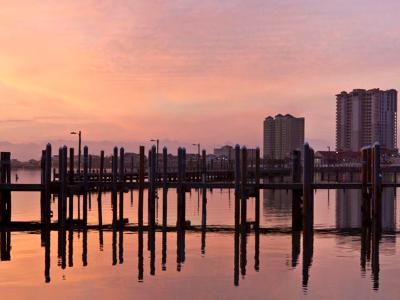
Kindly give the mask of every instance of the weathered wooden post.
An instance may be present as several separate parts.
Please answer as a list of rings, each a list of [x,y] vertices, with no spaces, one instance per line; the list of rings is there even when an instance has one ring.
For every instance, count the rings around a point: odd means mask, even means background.
[[[242,234],[246,232],[247,228],[247,223],[246,225],[247,219],[247,201],[248,197],[247,184],[247,169],[248,165],[247,160],[247,149],[244,145],[244,147],[242,147],[242,157],[241,182],[241,218]]]
[[[59,198],[61,195],[61,224],[62,228],[65,228],[66,223],[67,207],[67,166],[67,148],[65,145],[61,150],[61,167],[59,168],[60,178],[60,193]],[[65,242],[64,240],[63,243]]]
[[[118,148],[114,146],[112,161],[112,221],[114,230],[116,228],[117,218],[117,186],[118,166]]]
[[[163,149],[163,215],[162,220],[163,231],[166,230],[167,224],[167,209],[168,205],[167,200],[168,186],[167,179],[168,165],[168,161],[167,163],[168,157],[167,149],[165,146]]]
[[[139,185],[138,206],[138,222],[139,230],[143,230],[143,194],[144,186],[145,166],[145,159],[144,150],[145,152],[144,146],[140,146],[139,155]]]
[[[46,229],[49,230],[51,219],[52,212],[51,211],[51,192],[50,188],[51,184],[51,180],[52,158],[52,152],[51,145],[47,144],[46,148],[45,163],[45,179],[44,183],[45,203],[45,207],[44,205],[45,211],[44,210],[45,219]]]
[[[181,212],[182,208],[182,148],[179,147],[178,150],[178,168],[177,177],[178,181],[177,190],[177,228],[179,228],[182,226],[182,222],[181,218],[182,214]]]
[[[63,156],[62,147],[59,148],[58,157],[58,171],[59,187],[58,202],[57,206],[58,210],[58,215],[57,213],[58,219],[58,224],[61,225],[62,215],[62,203],[61,205],[62,199],[62,194],[64,185],[63,178],[63,173],[62,175],[63,169],[62,171],[63,163]]]
[[[373,146],[372,155],[372,184],[373,206],[373,215],[375,219],[375,224],[378,231],[380,231],[382,223],[382,206],[381,202],[382,194],[382,177],[380,165],[380,158],[381,152],[379,143],[375,143]]]
[[[72,184],[74,183],[74,148],[70,148],[69,151],[69,183]],[[74,208],[73,201],[74,197],[73,192],[70,192],[69,195],[69,221],[72,228],[73,218],[73,206]]]
[[[88,194],[88,180],[89,182],[88,173],[88,147],[86,146],[84,146],[83,165],[83,181],[84,185],[83,204],[83,218],[84,226],[88,225],[87,224],[88,210],[87,192]]]
[[[296,231],[302,229],[302,204],[301,202],[302,190],[292,189],[292,230]],[[292,160],[292,183],[301,183],[301,151],[297,150],[294,150]]]
[[[119,180],[121,184],[119,196],[119,220],[121,228],[122,228],[124,221],[124,188],[125,178],[124,169],[125,171],[124,164],[124,158],[125,154],[124,149],[122,146],[120,149],[120,157],[119,162],[120,160],[119,176]]]
[[[241,183],[240,185],[241,179],[241,174],[240,153],[240,146],[236,144],[235,149],[235,215],[235,230],[237,231],[239,230],[240,222],[240,209],[241,189]]]
[[[370,224],[371,213],[370,202],[370,195],[368,189],[368,170],[371,166],[368,165],[368,152],[369,152],[371,148],[365,147],[361,149],[362,163],[361,175],[362,179],[362,205],[361,209],[362,213],[362,226],[369,226]]]
[[[41,224],[44,224],[44,219],[45,219],[44,215],[45,209],[45,194],[43,190],[40,193],[40,204],[41,220]],[[41,185],[44,186],[45,180],[45,162],[46,150],[42,150],[41,163]],[[42,243],[44,246],[44,237],[43,232],[45,231],[42,231]]]
[[[0,195],[0,220],[2,224],[6,224],[11,222],[11,191],[3,190]],[[0,162],[0,183],[4,183],[11,184],[11,152],[1,152],[0,157],[1,155]]]
[[[257,146],[256,150],[255,165],[255,225],[256,230],[258,230],[260,225],[260,150]]]
[[[182,150],[182,182],[183,186],[182,191],[182,222],[184,229],[186,225],[186,193],[187,189],[186,182],[187,184],[186,171],[186,150],[184,147]]]
[[[98,220],[99,228],[101,231],[102,227],[102,192],[103,190],[101,184],[99,184],[98,189]],[[100,161],[99,178],[98,176],[99,182],[101,182],[103,181],[104,171],[104,152],[103,149],[100,153]]]
[[[306,143],[304,146],[304,157],[303,180],[303,230],[313,230],[314,198],[314,194],[312,185],[314,180],[314,150]]]

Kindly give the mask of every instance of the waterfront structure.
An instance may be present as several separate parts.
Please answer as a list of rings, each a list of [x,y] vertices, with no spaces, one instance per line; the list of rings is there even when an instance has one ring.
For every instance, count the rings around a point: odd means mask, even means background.
[[[234,161],[235,156],[234,153],[234,147],[230,145],[225,145],[219,148],[214,148],[214,154],[217,159],[225,159],[229,161]],[[255,148],[247,148],[247,158],[248,162],[252,165],[255,164],[256,157],[256,153],[257,149]]]
[[[304,131],[305,119],[302,117],[294,117],[289,114],[284,115],[279,114],[274,117],[269,116],[264,121],[264,136],[263,140],[264,148],[263,156],[267,159],[276,159],[280,160],[289,158],[293,150],[302,148],[304,144]]]
[[[393,150],[397,148],[397,91],[393,89],[388,90],[372,89],[368,90],[362,89],[355,89],[349,93],[344,91],[336,95],[336,151],[358,151],[364,146],[379,142],[384,149]]]

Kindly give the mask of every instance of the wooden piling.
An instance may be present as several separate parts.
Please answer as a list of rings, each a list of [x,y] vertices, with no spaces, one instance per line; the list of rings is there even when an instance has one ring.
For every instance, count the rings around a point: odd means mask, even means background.
[[[11,222],[11,191],[6,191],[2,190],[0,194],[0,224],[6,224]],[[11,183],[11,152],[1,152],[0,157],[0,183]]]
[[[304,157],[303,180],[303,230],[313,230],[314,200],[314,194],[312,185],[314,180],[314,150],[306,143],[304,146]]]
[[[74,182],[74,148],[70,148],[69,151],[69,183],[71,186]],[[73,212],[74,202],[73,204],[74,197],[73,192],[70,192],[69,197],[69,221],[71,226],[72,226],[73,218]]]
[[[115,229],[117,221],[117,186],[118,166],[118,148],[114,146],[112,161],[112,221],[114,229]]]
[[[381,151],[379,143],[375,143],[373,146],[372,155],[372,187],[373,203],[372,208],[373,206],[373,214],[378,231],[380,230],[382,221],[382,202],[381,204],[382,196],[382,177],[380,165],[380,159]]]
[[[302,191],[293,189],[292,192],[292,230],[302,230],[302,205],[301,201]],[[292,160],[292,183],[301,183],[301,151],[297,150],[294,150]]]
[[[247,168],[248,164],[247,159],[247,149],[244,145],[244,147],[242,147],[242,155],[241,160],[242,158],[241,171],[241,226],[242,234],[246,232],[247,228],[247,201],[248,197],[247,184]]]
[[[258,230],[260,225],[260,150],[257,146],[256,150],[255,165],[255,222],[256,230]]]
[[[41,217],[40,219],[42,224],[44,224],[45,219],[44,215],[45,207],[45,194],[43,190],[40,193],[40,207]],[[46,150],[42,150],[41,161],[41,184],[44,185],[45,181],[45,162]],[[42,243],[44,246],[44,234],[43,236],[44,231],[42,229]]]
[[[167,226],[167,209],[168,205],[167,201],[168,185],[167,178],[168,174],[168,164],[167,159],[168,161],[168,154],[167,149],[165,146],[163,149],[163,213],[162,220],[163,232],[166,228]]]
[[[98,222],[100,230],[101,230],[102,226],[102,188],[99,184],[98,189]],[[100,162],[99,177],[98,177],[100,182],[103,181],[104,171],[104,152],[103,149],[100,153]]]
[[[143,226],[143,196],[145,168],[145,157],[144,153],[145,149],[144,146],[140,146],[139,153],[139,182],[138,203],[138,221],[139,229],[144,227]]]
[[[183,190],[182,183],[182,165],[183,167],[182,160],[182,148],[179,147],[178,150],[178,170],[177,177],[178,181],[177,190],[177,228],[179,228],[182,226],[182,222],[181,218],[182,214],[181,212],[182,208],[182,188]]]
[[[121,228],[123,227],[124,219],[124,199],[123,201],[124,196],[123,185],[125,181],[125,177],[124,170],[125,170],[124,165],[124,158],[125,154],[124,149],[122,146],[120,149],[120,156],[119,163],[120,161],[119,174],[119,180],[121,184],[121,187],[119,195],[119,220],[120,224],[119,224]]]
[[[362,148],[361,152],[362,160],[361,174],[362,180],[362,205],[361,209],[362,213],[362,226],[369,226],[370,224],[371,217],[370,198],[370,194],[368,191],[368,170],[371,166],[368,165],[368,153],[371,149],[372,148],[364,147],[366,148]]]
[[[84,146],[83,163],[83,182],[84,186],[83,197],[83,221],[85,226],[87,225],[88,209],[88,200],[87,202],[88,186],[89,181],[88,174],[88,147],[86,146]]]
[[[240,146],[236,144],[235,149],[235,214],[234,212],[235,218],[235,229],[239,231],[240,221],[240,209],[241,189],[241,183],[240,185],[241,179],[241,173],[240,152]]]
[[[47,144],[46,148],[45,157],[45,178],[44,182],[45,206],[44,204],[45,212],[44,210],[45,220],[46,229],[47,231],[50,225],[52,212],[51,211],[51,192],[50,188],[51,182],[52,157],[52,149],[50,144]]]

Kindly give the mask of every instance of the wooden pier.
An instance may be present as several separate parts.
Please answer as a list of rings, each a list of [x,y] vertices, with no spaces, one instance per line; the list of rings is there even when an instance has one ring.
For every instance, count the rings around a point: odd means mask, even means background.
[[[271,179],[272,174],[279,174],[279,172],[263,169],[260,151],[256,151],[255,163],[247,161],[247,148],[236,146],[234,165],[226,169],[211,169],[207,163],[205,149],[198,159],[199,163],[195,169],[187,170],[186,151],[183,147],[178,149],[178,159],[176,168],[169,166],[167,148],[162,149],[161,162],[155,147],[151,147],[146,158],[144,147],[140,147],[138,169],[134,170],[132,161],[131,171],[126,168],[124,148],[114,148],[110,170],[105,170],[105,161],[104,150],[100,154],[99,169],[94,169],[88,147],[83,147],[83,169],[75,168],[75,149],[65,147],[58,148],[57,169],[53,168],[54,160],[50,143],[42,152],[41,169],[41,182],[36,184],[23,184],[11,183],[10,165],[11,157],[10,152],[1,152],[0,171],[0,224],[5,225],[19,220],[11,220],[12,203],[11,192],[20,192],[27,191],[40,193],[40,223],[47,226],[53,223],[52,218],[51,198],[57,196],[58,202],[57,225],[63,228],[74,223],[87,226],[88,199],[94,193],[98,195],[98,224],[103,227],[102,193],[107,191],[111,192],[112,206],[112,223],[117,229],[130,221],[124,217],[123,193],[133,189],[139,189],[138,210],[138,226],[143,226],[143,190],[148,189],[148,202],[147,223],[149,230],[156,227],[155,210],[155,200],[158,195],[158,190],[162,189],[162,220],[165,228],[168,203],[167,194],[168,189],[177,189],[177,228],[184,228],[188,225],[185,216],[186,206],[185,194],[192,189],[200,189],[202,193],[202,227],[206,229],[207,201],[207,188],[235,189],[235,227],[245,230],[247,221],[247,202],[249,198],[256,198],[255,228],[259,228],[260,208],[260,189],[280,189],[293,190],[292,213],[293,229],[313,228],[314,210],[314,191],[318,189],[363,189],[363,223],[370,224],[372,219],[380,223],[381,213],[381,190],[385,187],[398,187],[400,183],[395,182],[382,182],[382,171],[380,163],[380,148],[378,144],[362,149],[362,168],[359,182],[325,182],[316,180],[316,169],[314,159],[314,151],[307,143],[302,151],[293,151],[291,170],[280,173],[278,183]],[[77,222],[72,218],[75,204],[82,210],[82,217]],[[78,203],[74,203],[74,195],[78,195]]]

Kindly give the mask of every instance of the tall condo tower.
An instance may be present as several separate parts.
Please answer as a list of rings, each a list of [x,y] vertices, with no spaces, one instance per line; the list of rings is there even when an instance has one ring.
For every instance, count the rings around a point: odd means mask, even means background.
[[[383,148],[392,150],[397,148],[397,91],[393,89],[384,91],[379,89],[373,89],[369,90],[361,89],[355,89],[349,93],[344,91],[336,95],[336,151],[358,151],[364,146],[379,142]]]

